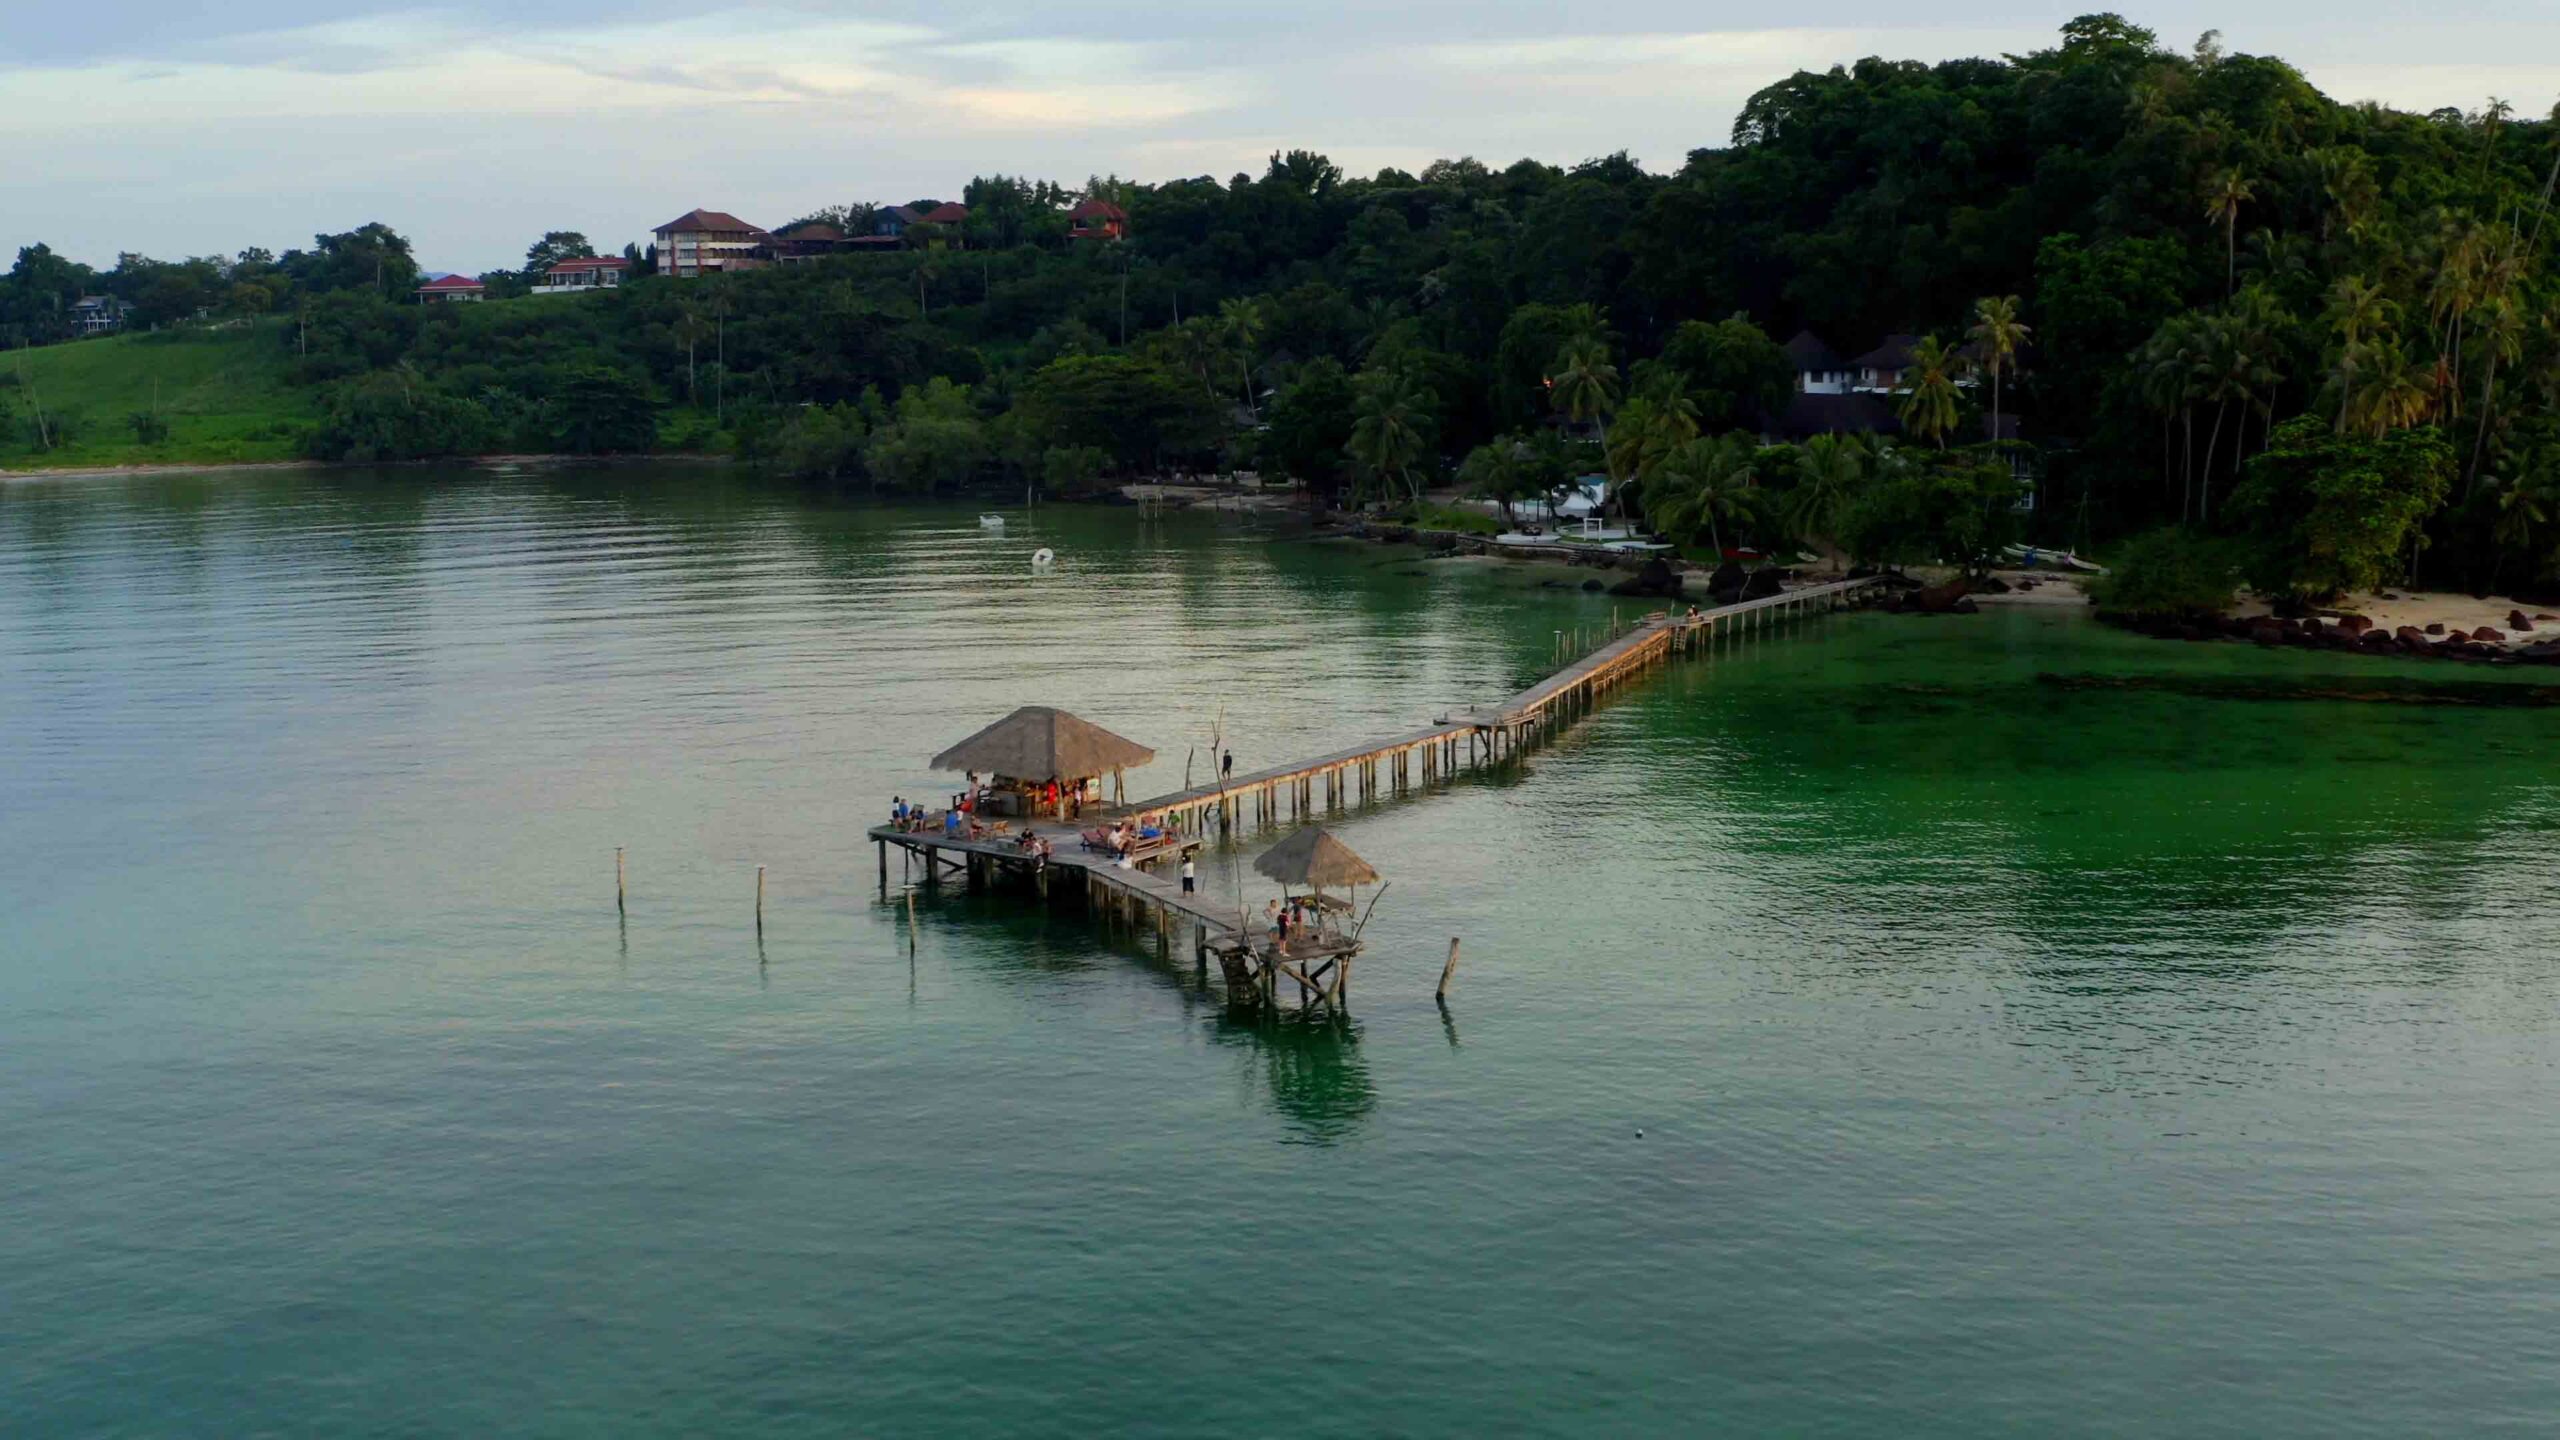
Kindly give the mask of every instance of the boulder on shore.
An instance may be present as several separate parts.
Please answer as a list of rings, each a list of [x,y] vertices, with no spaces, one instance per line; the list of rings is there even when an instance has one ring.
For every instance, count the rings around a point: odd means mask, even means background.
[[[2535,628],[2533,622],[2523,615],[2520,610],[2511,610],[2506,627],[2511,631],[2528,632]]]
[[[1961,576],[1940,585],[1925,587],[1911,593],[1908,609],[1916,613],[1935,614],[1962,613],[1956,609],[1957,603],[1966,597],[1969,582]]]
[[[2493,627],[2481,626],[2470,632],[2469,638],[2486,643],[2501,643],[2506,638],[2502,632]]]
[[[1749,577],[1742,567],[1726,559],[1708,576],[1707,587],[1710,596],[1719,604],[1730,604],[1738,601]]]
[[[2360,636],[2373,629],[2373,623],[2369,617],[2351,612],[2342,612],[2336,616],[2336,622],[2339,628],[2351,636]]]
[[[1744,600],[1762,599],[1783,593],[1786,572],[1778,567],[1763,567],[1751,573],[1742,588],[1740,598]]]
[[[2425,633],[2432,635],[2442,635],[2446,633],[2446,626],[2441,622],[2429,622],[2424,628]]]
[[[1683,577],[1660,557],[1648,558],[1633,576],[1609,588],[1609,594],[1630,597],[1655,597],[1675,600],[1685,598]]]

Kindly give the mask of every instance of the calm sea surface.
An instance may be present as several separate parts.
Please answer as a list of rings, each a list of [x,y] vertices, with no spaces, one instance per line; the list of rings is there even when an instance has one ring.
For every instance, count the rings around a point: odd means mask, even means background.
[[[982,534],[973,509],[832,505],[699,469],[271,475],[0,484],[0,1429],[15,1435],[2016,1434],[2549,1434],[2560,1407],[2560,710],[2327,698],[2412,680],[2441,700],[2512,694],[2481,671],[2135,640],[2050,610],[1934,622],[1848,615],[1661,673],[1510,772],[1352,814],[1337,830],[1389,875],[1346,1027],[1237,1022],[1190,966],[1009,896],[921,896],[914,958],[861,835],[896,795],[941,794],[929,755],[1020,702],[1062,703],[1159,750],[1133,787],[1172,789],[1221,716],[1244,770],[1397,730],[1538,675],[1560,627],[1607,623],[1610,604],[1499,566],[1264,539],[1233,521],[1056,508]],[[1450,1013],[1430,999],[1449,937],[1466,942]],[[613,911],[613,847],[629,850],[628,926]],[[755,866],[768,865],[768,934],[751,926]],[[1233,853],[1202,883],[1235,894]]]

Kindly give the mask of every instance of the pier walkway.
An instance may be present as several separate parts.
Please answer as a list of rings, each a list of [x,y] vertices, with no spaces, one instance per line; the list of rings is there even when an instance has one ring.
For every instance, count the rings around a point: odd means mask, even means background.
[[[1142,866],[1196,851],[1211,835],[1311,819],[1317,814],[1508,760],[1582,713],[1605,694],[1679,654],[1705,647],[1726,634],[1749,632],[1859,603],[1882,583],[1868,578],[1807,587],[1696,613],[1666,612],[1645,617],[1535,684],[1495,704],[1446,714],[1408,733],[1132,803],[1086,811],[1085,824],[1141,815],[1160,816],[1171,837],[1139,867],[1119,868],[1108,855],[1082,849],[1078,825],[1042,819],[1017,822],[1006,835],[968,841],[935,829],[908,831],[883,825],[867,832],[879,844],[882,893],[888,886],[887,850],[894,845],[923,861],[927,884],[938,884],[947,869],[975,881],[1006,873],[1028,876],[1044,896],[1059,884],[1080,885],[1102,913],[1154,928],[1162,951],[1178,926],[1189,926],[1197,952],[1244,942],[1251,918],[1205,895],[1183,895],[1178,881]],[[1025,853],[1017,841],[1025,829],[1041,834],[1055,851],[1044,863]]]

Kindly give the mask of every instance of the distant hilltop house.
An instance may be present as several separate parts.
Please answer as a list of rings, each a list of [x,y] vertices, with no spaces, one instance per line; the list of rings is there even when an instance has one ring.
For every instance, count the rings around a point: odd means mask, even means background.
[[[1086,198],[1068,211],[1069,237],[1076,240],[1120,240],[1126,237],[1128,220],[1125,210],[1110,201],[1096,198]]]
[[[781,264],[808,264],[840,252],[846,247],[849,238],[842,229],[830,223],[813,220],[793,225],[773,233],[770,248],[774,262]]]
[[[479,302],[485,298],[486,287],[481,281],[469,276],[447,273],[438,275],[418,287],[415,292],[421,304]]]
[[[570,258],[556,263],[531,287],[531,294],[538,296],[573,295],[618,288],[627,274],[630,262],[622,256]]]
[[[770,261],[772,236],[766,231],[726,212],[695,209],[655,229],[658,273],[680,279],[760,268]]]
[[[82,296],[70,307],[70,318],[77,334],[85,336],[107,333],[121,327],[131,307],[127,301],[111,296]]]

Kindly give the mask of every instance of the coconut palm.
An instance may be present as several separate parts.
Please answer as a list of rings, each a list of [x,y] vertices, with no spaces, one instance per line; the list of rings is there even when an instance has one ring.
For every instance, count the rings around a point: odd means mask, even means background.
[[[1985,357],[1992,384],[1993,398],[1991,435],[1995,441],[2001,438],[2002,378],[2019,347],[2032,337],[2030,329],[2018,320],[2019,297],[2012,295],[2003,297],[1987,297],[1977,301],[1974,324],[1968,334]]]
[[[1378,480],[1382,489],[1394,480],[1418,502],[1421,492],[1412,470],[1428,453],[1433,428],[1429,409],[1415,381],[1401,373],[1363,376],[1353,426],[1346,447],[1353,459]]]
[[[2560,497],[2553,494],[2547,482],[2521,477],[2506,484],[2499,495],[2497,516],[2492,528],[2492,539],[2501,552],[2493,564],[2492,584],[2510,552],[2526,557],[2530,566],[2537,527],[2549,524],[2555,510],[2560,508]]]
[[[1957,427],[1960,404],[1955,375],[1958,357],[1934,335],[1922,337],[1911,349],[1911,361],[1900,388],[1902,399],[1896,411],[1908,431],[1945,448],[1947,434]]]
[[[2356,386],[2356,369],[2364,340],[2391,325],[2398,311],[2379,285],[2371,284],[2356,274],[2342,277],[2332,288],[2327,317],[2339,340],[2339,368],[2340,414],[2335,428],[2342,434],[2348,427],[2350,409]]]
[[[1716,439],[1692,439],[1667,457],[1647,486],[1646,506],[1657,530],[1676,539],[1693,540],[1701,528],[1706,530],[1716,554],[1722,557],[1721,524],[1726,521],[1747,521],[1757,509],[1757,448],[1748,436],[1736,434]]]
[[[1522,454],[1520,445],[1513,437],[1503,436],[1472,451],[1458,469],[1458,478],[1471,494],[1494,501],[1499,505],[1506,525],[1513,522],[1512,504],[1535,488],[1531,468]]]
[[[2255,199],[2253,185],[2235,165],[2217,172],[2208,180],[2205,195],[2205,210],[2207,215],[2221,224],[2226,232],[2227,295],[2236,293],[2236,220],[2242,206]]]
[[[1669,454],[1699,434],[1697,407],[1685,392],[1676,374],[1660,373],[1620,409],[1603,459],[1612,474],[1641,489],[1644,480]]]
[[[2375,437],[2420,423],[2432,413],[2435,401],[2429,368],[2411,360],[2396,337],[2385,336],[2366,342],[2357,367],[2361,377],[2350,397],[2350,425],[2357,431]]]
[[[2494,411],[2495,383],[2499,365],[2516,363],[2523,354],[2523,321],[2515,304],[2503,295],[2489,300],[2482,310],[2475,334],[2484,355],[2484,374],[2480,395],[2480,411],[2466,494],[2476,491],[2482,461]]]
[[[1803,538],[1828,541],[1839,528],[1840,520],[1870,474],[1870,451],[1857,439],[1832,432],[1812,437],[1802,446],[1796,466],[1797,484],[1786,496],[1784,518],[1789,528]]]
[[[1559,351],[1547,380],[1552,407],[1575,422],[1595,424],[1606,460],[1608,448],[1608,417],[1617,409],[1619,376],[1603,341],[1588,336],[1568,341]],[[1621,477],[1612,469],[1610,477],[1612,493],[1618,489]]]
[[[1256,347],[1264,332],[1265,321],[1261,306],[1251,299],[1230,299],[1220,303],[1218,325],[1223,339],[1235,350],[1240,372],[1240,389],[1249,415],[1259,418],[1250,380]]]

